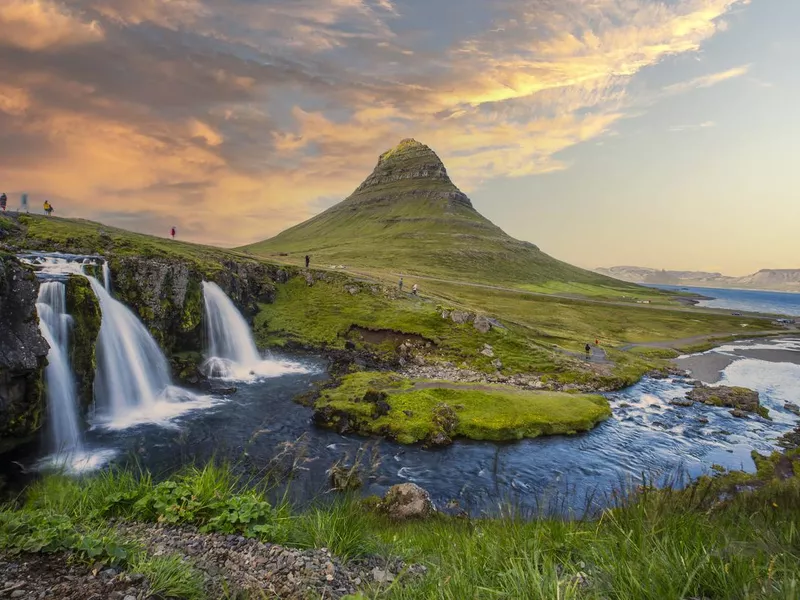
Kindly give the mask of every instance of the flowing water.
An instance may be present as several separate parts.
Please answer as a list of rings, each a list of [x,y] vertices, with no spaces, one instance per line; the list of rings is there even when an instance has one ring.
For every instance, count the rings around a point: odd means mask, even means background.
[[[45,370],[45,379],[47,399],[49,450],[55,454],[68,455],[83,451],[83,442],[75,382],[68,359],[69,316],[66,311],[66,285],[60,281],[43,281],[40,285],[39,293],[36,305],[39,318],[40,331],[50,346],[48,354],[48,364]]]
[[[753,470],[752,450],[767,453],[777,448],[776,439],[797,424],[797,418],[784,404],[800,400],[800,340],[738,342],[713,351],[726,356],[718,378],[723,383],[758,389],[772,419],[731,417],[728,409],[700,405],[684,408],[670,404],[670,400],[684,396],[692,387],[684,379],[644,380],[631,388],[607,395],[614,411],[611,419],[589,432],[574,436],[553,436],[508,443],[458,441],[447,448],[432,450],[324,430],[311,424],[311,410],[292,401],[327,376],[325,359],[263,360],[251,351],[252,340],[241,316],[222,291],[205,285],[207,318],[217,315],[219,322],[209,330],[209,352],[245,368],[247,377],[230,393],[205,396],[172,387],[163,355],[138,319],[111,296],[95,279],[91,282],[103,310],[96,398],[98,409],[94,424],[86,433],[85,447],[97,466],[106,460],[143,466],[160,476],[194,462],[228,458],[239,470],[259,476],[268,471],[293,471],[288,496],[301,503],[318,498],[328,490],[327,472],[335,462],[365,453],[364,493],[382,494],[391,485],[409,480],[427,488],[438,505],[454,499],[474,513],[497,511],[498,503],[511,501],[522,507],[576,515],[608,504],[614,490],[639,484],[644,477],[662,483],[681,483],[717,468]],[[272,364],[272,377],[254,376],[262,363]],[[231,344],[243,338],[246,352],[242,355]]]
[[[295,362],[266,359],[261,356],[253,339],[250,328],[242,315],[225,293],[216,283],[203,281],[206,333],[208,342],[207,359],[204,365],[204,370],[209,377],[230,380],[244,381],[259,377],[274,377],[293,372],[305,372],[304,368]]]

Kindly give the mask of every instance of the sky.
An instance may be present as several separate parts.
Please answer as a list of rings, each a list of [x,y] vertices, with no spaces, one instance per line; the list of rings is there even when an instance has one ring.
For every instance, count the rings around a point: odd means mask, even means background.
[[[800,35],[800,1],[796,0],[263,0],[1,0],[0,5],[0,185],[13,209],[24,191],[36,211],[49,198],[59,215],[86,218],[164,237],[174,224],[181,239],[233,247],[267,238],[347,197],[372,170],[380,153],[409,136],[432,147],[443,160],[454,183],[470,196],[476,209],[511,234],[563,260],[589,268],[617,265],[720,271],[739,276],[763,268],[800,268]]]

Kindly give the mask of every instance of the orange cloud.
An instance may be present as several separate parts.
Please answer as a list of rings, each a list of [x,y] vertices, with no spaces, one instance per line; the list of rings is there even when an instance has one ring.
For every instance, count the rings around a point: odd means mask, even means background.
[[[46,0],[7,0],[0,10],[0,181],[11,189],[57,200],[59,213],[93,217],[156,232],[176,223],[184,238],[235,246],[267,236],[318,211],[321,197],[326,204],[349,194],[369,172],[382,151],[403,137],[414,136],[439,151],[456,183],[468,190],[489,179],[544,173],[569,167],[558,153],[611,131],[640,102],[627,87],[638,72],[672,55],[696,50],[722,27],[720,19],[741,0],[689,0],[658,4],[641,0],[565,0],[537,3],[509,0],[505,16],[478,34],[437,50],[415,45],[418,32],[400,33],[392,25],[403,13],[402,3],[385,0],[277,0],[267,3],[214,0],[75,0],[73,12]],[[741,75],[744,66],[672,86],[665,93],[679,93]]]
[[[104,33],[97,21],[85,22],[67,11],[61,4],[48,0],[5,0],[0,7],[0,43],[35,51],[50,49],[54,47],[72,45],[93,43],[103,39]]]

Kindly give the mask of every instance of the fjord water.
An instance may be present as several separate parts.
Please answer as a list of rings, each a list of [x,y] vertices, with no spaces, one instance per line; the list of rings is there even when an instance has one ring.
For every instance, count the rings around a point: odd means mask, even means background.
[[[692,287],[668,285],[651,285],[655,287],[675,291],[687,291],[707,297],[712,299],[700,301],[698,305],[703,307],[794,316],[800,316],[800,293],[759,290],[751,290],[720,288]]]
[[[305,368],[296,362],[264,359],[258,351],[249,326],[242,315],[231,300],[216,283],[203,281],[203,287],[206,327],[206,334],[208,342],[207,359],[204,365],[204,370],[209,377],[233,380],[247,380],[257,377],[273,377],[294,372],[304,372]]]
[[[76,387],[72,371],[68,359],[69,316],[66,311],[66,287],[62,281],[41,281],[36,307],[39,318],[40,331],[50,347],[47,358],[48,364],[45,370],[48,422],[48,449],[55,454],[65,456],[81,452],[83,448],[82,427],[80,423]]]

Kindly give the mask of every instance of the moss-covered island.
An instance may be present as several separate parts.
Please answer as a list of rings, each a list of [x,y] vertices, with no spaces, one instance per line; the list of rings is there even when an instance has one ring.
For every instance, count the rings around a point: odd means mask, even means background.
[[[444,382],[415,380],[389,373],[360,372],[344,376],[337,387],[324,389],[314,402],[314,419],[316,423],[343,432],[356,432],[366,435],[382,435],[403,443],[424,442],[431,445],[446,445],[458,437],[480,440],[504,441],[558,434],[572,434],[590,429],[612,415],[607,400],[599,395],[561,393],[549,391],[525,391],[510,386],[496,385],[479,386]]]

